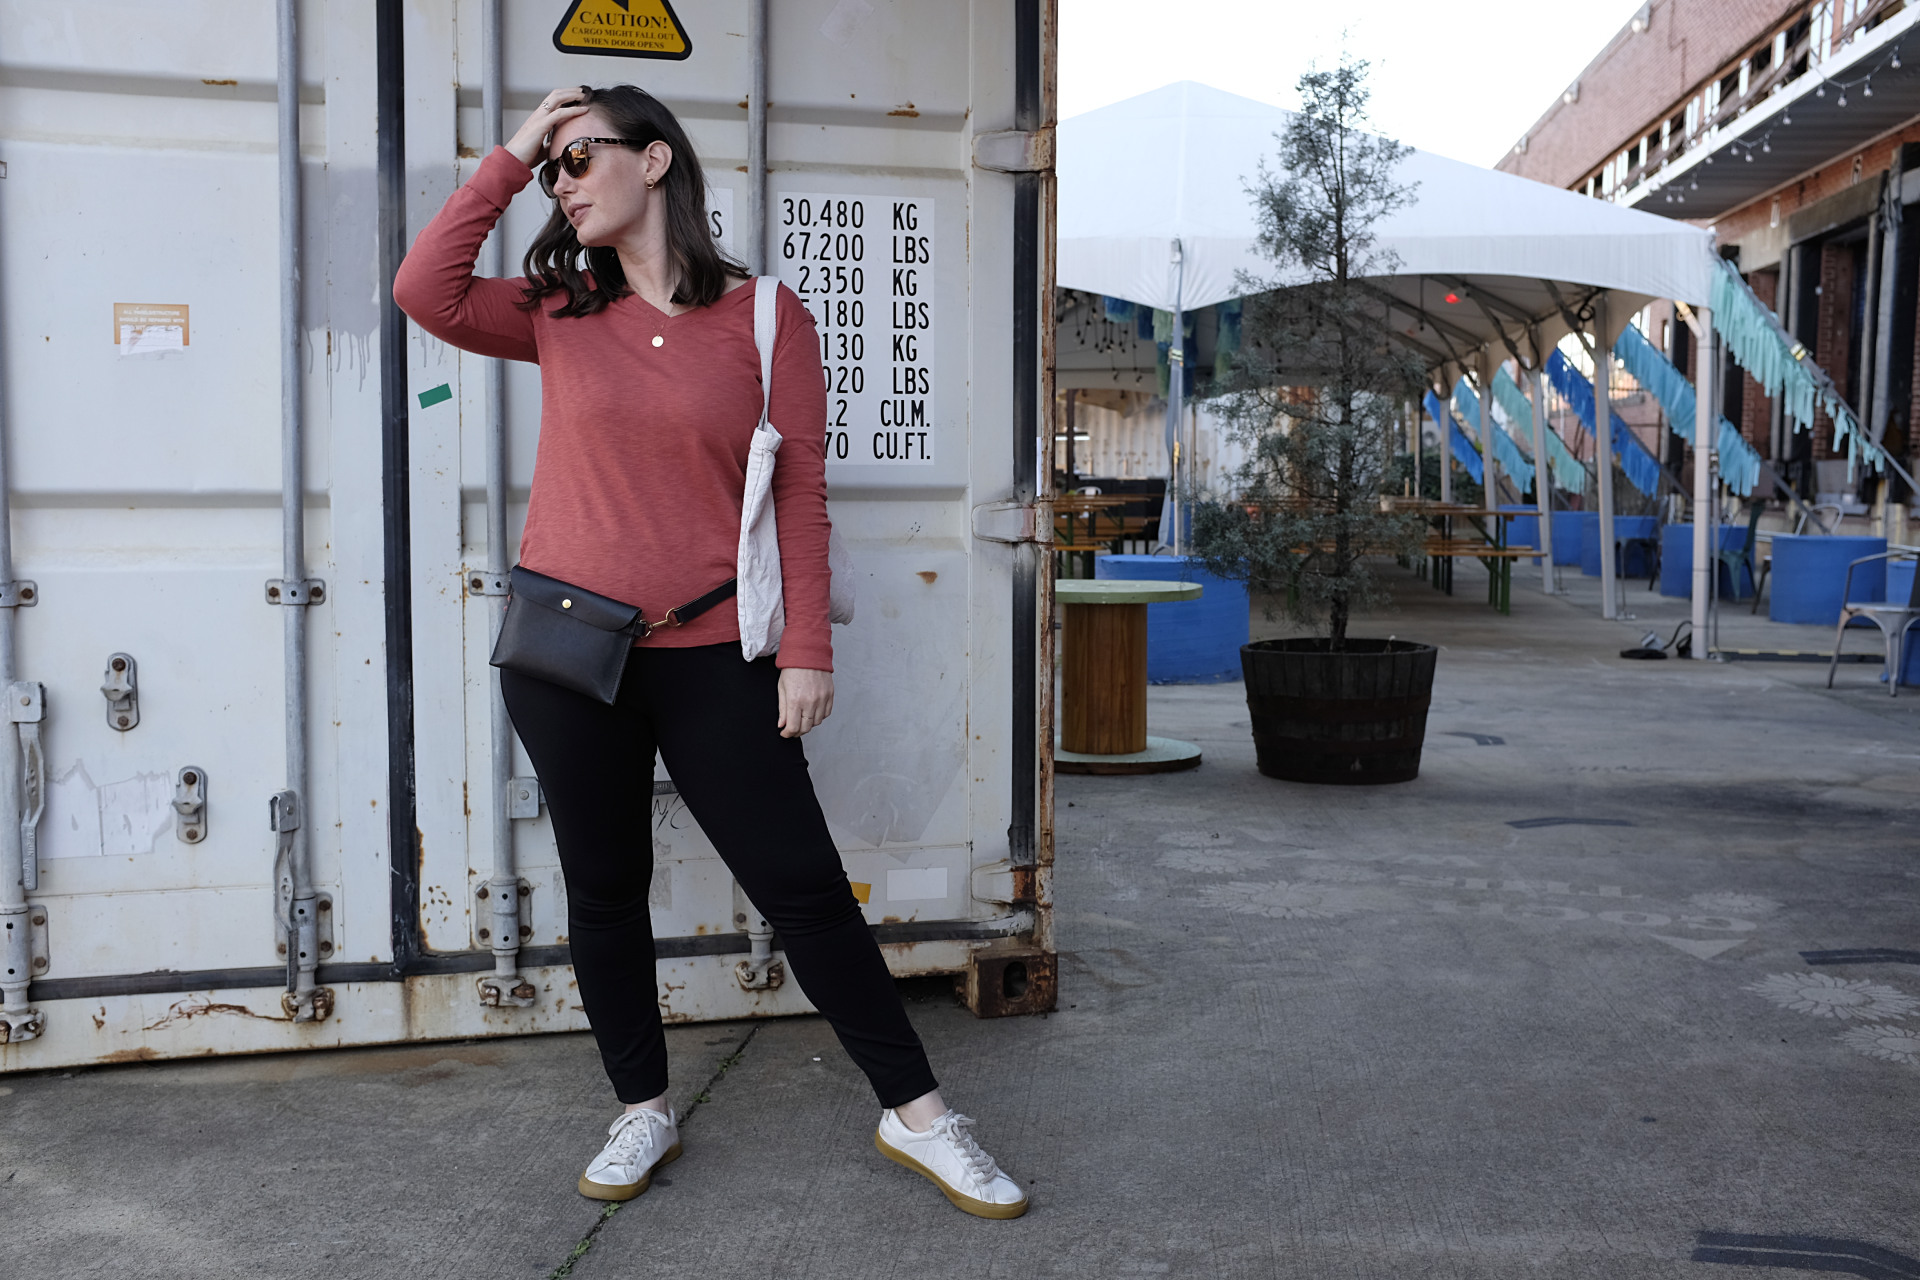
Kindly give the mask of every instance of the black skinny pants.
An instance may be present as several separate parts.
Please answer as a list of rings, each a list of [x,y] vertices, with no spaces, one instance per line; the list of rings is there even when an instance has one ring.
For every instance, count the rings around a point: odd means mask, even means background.
[[[512,671],[500,673],[506,704],[545,793],[567,885],[569,932],[575,977],[608,1074],[622,1102],[637,1103],[664,1094],[669,1076],[656,983],[649,891],[653,866],[649,809],[657,748],[683,800],[752,902],[778,932],[793,975],[870,1081],[884,1107],[896,1107],[936,1088],[931,1068],[852,891],[816,798],[800,739],[779,736],[777,670],[772,658],[745,662],[737,643],[687,648],[632,649],[615,706]]]

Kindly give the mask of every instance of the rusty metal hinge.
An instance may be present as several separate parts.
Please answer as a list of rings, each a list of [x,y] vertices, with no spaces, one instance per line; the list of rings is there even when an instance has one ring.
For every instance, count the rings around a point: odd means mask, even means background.
[[[974,538],[1011,544],[1032,543],[1050,546],[1054,538],[1050,503],[1028,503],[998,502],[978,505],[972,509],[972,530]]]
[[[1050,126],[1032,132],[1010,131],[984,133],[974,136],[973,162],[976,167],[996,172],[1015,173],[1046,172],[1054,169],[1054,130]]]

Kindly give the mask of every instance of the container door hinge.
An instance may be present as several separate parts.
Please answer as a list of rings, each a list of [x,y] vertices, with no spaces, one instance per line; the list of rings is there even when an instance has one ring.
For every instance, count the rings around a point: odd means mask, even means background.
[[[118,732],[126,732],[139,724],[139,713],[136,662],[129,654],[115,653],[110,656],[101,689],[107,703],[106,719],[110,728]]]
[[[1008,906],[1032,905],[1036,902],[1037,870],[1033,865],[1013,865],[1003,861],[977,867],[973,870],[971,880],[971,896],[978,902]]]
[[[1051,546],[1053,533],[1050,503],[1029,503],[996,502],[975,506],[972,510],[972,529],[974,538],[1010,544],[1033,543]]]
[[[24,889],[30,892],[38,888],[37,828],[45,805],[45,766],[40,727],[45,713],[44,687],[40,682],[20,681],[9,685],[8,710],[18,736],[21,755],[21,816],[19,825]]]
[[[277,578],[268,580],[265,586],[266,601],[271,605],[289,605],[302,606],[325,603],[326,585],[322,579],[290,580]]]
[[[1049,127],[1030,132],[1006,131],[983,133],[975,136],[973,146],[973,162],[976,167],[994,172],[1015,173],[1047,172],[1054,168],[1054,130]]]
[[[8,936],[0,939],[0,956],[10,960],[17,955],[27,964],[29,980],[46,975],[50,964],[48,937],[48,913],[43,904],[28,902],[23,910],[0,920],[0,926]],[[15,1009],[0,1008],[0,1044],[23,1043],[39,1038],[44,1030],[44,1018],[38,1010],[30,1007]],[[22,949],[12,945],[12,931],[21,926],[27,930],[27,945]]]

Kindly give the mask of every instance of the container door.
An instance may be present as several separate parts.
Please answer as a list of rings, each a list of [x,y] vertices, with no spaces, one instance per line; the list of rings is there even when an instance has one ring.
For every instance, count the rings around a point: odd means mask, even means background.
[[[796,291],[817,318],[827,382],[830,510],[857,567],[857,619],[835,630],[836,713],[806,744],[818,793],[857,891],[897,973],[962,972],[980,947],[1036,946],[1034,645],[1014,645],[1016,577],[1035,599],[1035,548],[974,537],[975,509],[1015,500],[1014,237],[1017,177],[974,165],[976,135],[1015,127],[1016,4],[912,0],[873,6],[786,0],[771,8],[769,169],[764,230],[768,269]],[[491,918],[471,890],[492,874],[492,806],[486,803],[492,600],[471,590],[485,561],[485,361],[416,334],[411,390],[450,385],[454,400],[417,419],[415,463],[415,626],[425,940],[435,951],[480,948]],[[671,59],[558,48],[556,26],[571,4],[508,5],[505,66],[506,134],[554,85],[636,82],[676,111],[707,169],[715,235],[742,259],[754,232],[747,170],[750,69],[746,5],[677,6]],[[649,827],[657,864],[653,898],[663,1008],[675,1019],[728,1018],[809,1010],[795,983],[745,987],[738,971],[758,918],[659,770],[648,810],[641,785],[632,816]],[[469,88],[409,104],[409,143],[424,159],[411,216],[419,226],[480,163],[478,26],[464,22],[409,40],[409,82]],[[525,931],[541,1018],[575,1009],[565,971],[538,968],[565,937],[565,893],[545,813],[527,804],[513,825],[518,872],[531,905]],[[506,372],[513,538],[522,524],[539,428],[539,370],[513,363]],[[549,211],[550,201],[529,186],[502,218],[510,274]],[[1015,717],[1015,672],[1025,663],[1027,701]],[[1015,816],[1016,768],[1027,778],[1024,817]],[[1025,499],[1031,501],[1036,467],[1027,453]],[[515,776],[532,777],[525,754],[515,754]],[[1025,213],[1038,244],[1040,212]]]

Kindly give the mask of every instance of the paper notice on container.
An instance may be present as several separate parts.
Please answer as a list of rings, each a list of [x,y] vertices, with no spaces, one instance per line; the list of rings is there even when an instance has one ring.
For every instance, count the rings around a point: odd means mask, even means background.
[[[189,307],[185,304],[149,304],[115,303],[113,307],[114,319],[114,340],[122,356],[128,356],[183,349],[189,342]]]

